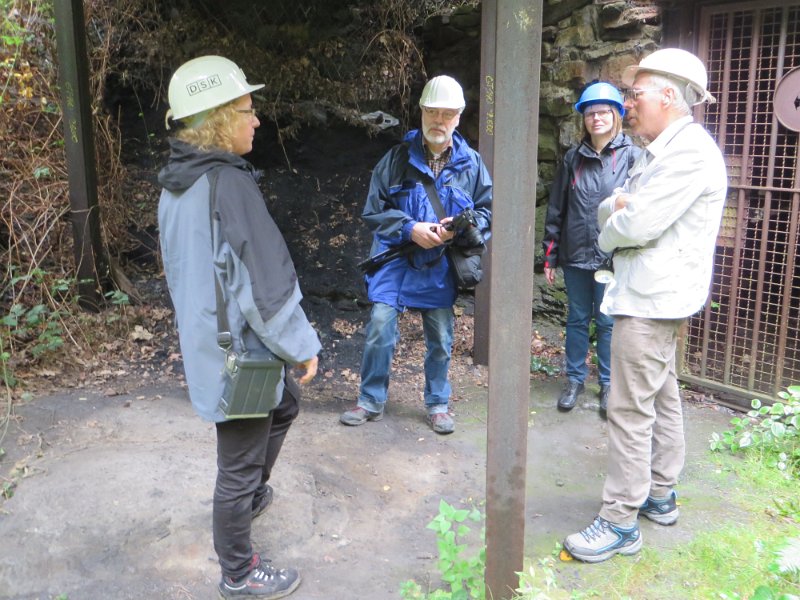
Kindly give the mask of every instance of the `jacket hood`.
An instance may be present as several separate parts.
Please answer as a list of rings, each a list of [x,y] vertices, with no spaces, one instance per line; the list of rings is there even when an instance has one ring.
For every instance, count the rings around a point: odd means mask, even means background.
[[[192,186],[196,180],[212,168],[228,165],[245,170],[251,173],[257,181],[258,173],[253,165],[240,156],[229,152],[218,150],[203,151],[194,146],[171,137],[170,142],[170,154],[167,165],[158,173],[158,181],[165,188],[171,192],[181,192]]]

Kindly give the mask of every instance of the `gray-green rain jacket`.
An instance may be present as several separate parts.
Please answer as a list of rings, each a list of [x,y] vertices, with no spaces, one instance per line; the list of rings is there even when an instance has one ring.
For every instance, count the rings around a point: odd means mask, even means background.
[[[215,270],[221,284],[234,350],[266,348],[292,366],[318,355],[321,345],[300,304],[302,298],[294,267],[283,237],[269,213],[257,183],[258,174],[251,164],[238,155],[220,151],[205,152],[183,142],[172,140],[169,162],[157,177],[163,188],[158,209],[161,249],[168,284],[176,315],[181,349],[191,401],[196,412],[205,420],[219,422],[226,420],[217,407],[224,383],[222,373],[225,355],[217,343],[216,299],[214,281]],[[212,242],[209,200],[214,178],[214,234]]]

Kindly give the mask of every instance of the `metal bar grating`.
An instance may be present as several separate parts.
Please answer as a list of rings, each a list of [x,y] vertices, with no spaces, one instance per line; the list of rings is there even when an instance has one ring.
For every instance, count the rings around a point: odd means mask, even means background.
[[[728,167],[729,193],[717,244],[715,275],[707,308],[689,321],[685,339],[682,377],[720,386],[742,396],[760,395],[773,397],[778,390],[800,382],[800,314],[800,266],[798,262],[798,212],[800,205],[800,175],[798,171],[798,134],[780,125],[773,115],[773,93],[780,78],[800,64],[800,4],[790,5],[786,2],[754,3],[703,8],[701,14],[701,55],[709,70],[709,86],[719,102],[706,107],[705,124],[723,150]]]

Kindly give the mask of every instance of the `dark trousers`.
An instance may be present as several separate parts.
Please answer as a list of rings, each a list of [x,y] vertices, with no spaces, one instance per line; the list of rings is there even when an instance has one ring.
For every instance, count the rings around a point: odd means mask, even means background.
[[[214,546],[219,558],[223,576],[238,578],[249,572],[253,554],[250,537],[253,507],[257,506],[266,489],[266,485],[281,448],[287,432],[299,411],[298,400],[301,394],[297,385],[288,374],[281,404],[265,418],[239,419],[217,423],[217,462],[218,470],[213,503],[213,528]]]

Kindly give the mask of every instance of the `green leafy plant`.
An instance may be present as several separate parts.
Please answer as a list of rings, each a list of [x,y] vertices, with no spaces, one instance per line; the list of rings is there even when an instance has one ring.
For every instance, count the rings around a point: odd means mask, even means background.
[[[68,334],[66,330],[65,319],[74,300],[69,294],[75,280],[55,276],[42,268],[34,267],[24,274],[18,275],[16,266],[10,265],[8,269],[10,277],[7,285],[0,290],[3,295],[10,297],[11,301],[0,314],[0,381],[8,387],[15,387],[18,381],[14,374],[14,365],[29,359],[37,360],[61,348]]]
[[[750,600],[797,600],[800,596],[782,591],[787,587],[792,587],[800,591],[800,537],[783,541],[777,549],[771,552],[772,558],[766,566],[770,581],[760,585],[754,590],[753,594],[749,596]],[[722,598],[740,598],[738,594],[729,595],[723,593]]]
[[[775,505],[777,514],[785,518],[791,519],[799,523],[800,523],[800,500],[793,498],[783,498],[777,497],[773,499]]]
[[[17,485],[13,482],[3,482],[0,488],[0,498],[6,499],[10,499],[14,494],[14,490]]]
[[[776,400],[772,405],[763,405],[759,399],[752,399],[751,408],[744,417],[736,417],[730,421],[734,428],[721,434],[714,432],[710,441],[710,448],[715,451],[727,450],[732,453],[760,451],[767,466],[778,469],[791,477],[800,476],[800,386],[788,386],[787,391],[778,393],[780,400]]]
[[[118,306],[126,306],[130,305],[130,299],[128,295],[120,290],[116,290],[105,293],[105,295],[110,301],[113,305]]]
[[[443,581],[449,585],[449,590],[436,590],[428,594],[423,591],[420,585],[413,581],[408,581],[401,585],[401,598],[408,600],[485,600],[485,583],[484,579],[485,561],[484,529],[482,527],[477,542],[479,547],[475,555],[469,556],[464,555],[469,547],[468,538],[473,530],[465,522],[470,521],[477,523],[483,521],[483,515],[477,508],[465,509],[457,509],[441,499],[438,514],[426,527],[436,532],[439,555],[438,567]]]
[[[532,564],[524,571],[517,573],[519,577],[519,587],[515,590],[520,596],[526,600],[550,600],[558,588],[557,587],[555,568],[555,559],[551,556],[539,559],[537,568]]]
[[[769,570],[774,573],[793,578],[795,583],[800,583],[800,537],[796,537],[791,539],[787,540],[786,544],[776,552],[776,556],[774,561],[770,563]]]
[[[0,319],[0,325],[6,329],[4,339],[14,337],[20,339],[36,339],[30,347],[30,352],[33,357],[37,357],[45,353],[56,349],[63,345],[63,328],[60,321],[61,315],[59,311],[51,309],[44,304],[40,303],[30,307],[26,307],[19,304],[14,304],[10,307],[9,312]]]
[[[532,354],[530,362],[530,372],[535,373],[540,372],[544,373],[548,376],[554,376],[560,374],[560,368],[556,365],[552,364],[547,358],[541,356],[533,355]]]
[[[106,323],[111,324],[123,319],[126,313],[126,308],[130,306],[131,303],[128,295],[120,290],[113,290],[104,294],[111,304],[118,309],[118,312],[110,312],[106,317]]]

